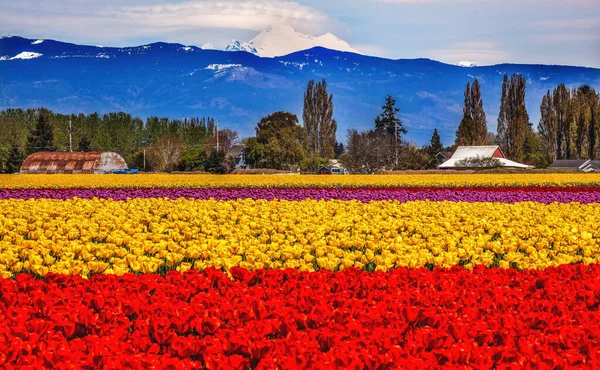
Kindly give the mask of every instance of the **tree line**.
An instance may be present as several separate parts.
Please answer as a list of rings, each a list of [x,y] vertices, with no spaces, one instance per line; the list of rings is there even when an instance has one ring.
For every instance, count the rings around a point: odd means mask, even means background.
[[[9,173],[18,172],[21,164],[27,155],[37,152],[50,151],[69,151],[69,127],[72,127],[72,151],[90,152],[95,151],[113,151],[119,153],[126,161],[130,167],[150,171],[197,171],[226,172],[232,170],[232,164],[222,151],[216,149],[217,136],[215,118],[187,118],[182,120],[154,117],[147,118],[145,122],[139,118],[123,112],[100,115],[96,113],[90,114],[67,115],[56,113],[44,108],[37,109],[9,109],[0,111],[0,173]],[[219,129],[218,136],[221,148],[227,148],[239,138],[237,132],[229,129]]]
[[[438,153],[452,150],[461,145],[498,145],[508,159],[544,168],[556,159],[594,159],[600,155],[600,95],[589,85],[569,89],[562,83],[544,96],[540,106],[541,118],[536,131],[529,117],[525,103],[527,81],[522,74],[504,74],[496,134],[489,132],[481,94],[481,85],[476,78],[465,86],[462,117],[456,130],[454,144],[443,146],[438,130],[434,129],[429,144],[419,147],[403,138],[409,133],[400,118],[400,111],[393,96],[387,96],[379,114],[374,118],[372,128],[367,130],[348,129],[345,143],[336,142],[337,123],[334,117],[333,95],[328,92],[326,81],[309,81],[305,91],[301,125],[297,116],[289,112],[275,112],[261,119],[255,127],[256,135],[242,140],[245,145],[245,159],[252,167],[313,172],[337,159],[351,171],[371,173],[383,169],[428,169],[438,167]],[[68,126],[71,121],[76,151],[115,151],[122,155],[131,167],[157,171],[204,171],[222,173],[232,171],[235,166],[232,158],[227,157],[226,150],[239,139],[236,131],[222,128],[216,135],[216,121],[212,118],[192,118],[182,120],[150,117],[145,121],[125,113],[64,115],[41,109],[8,109],[0,112],[0,172],[16,172],[25,156],[36,151],[68,151]]]

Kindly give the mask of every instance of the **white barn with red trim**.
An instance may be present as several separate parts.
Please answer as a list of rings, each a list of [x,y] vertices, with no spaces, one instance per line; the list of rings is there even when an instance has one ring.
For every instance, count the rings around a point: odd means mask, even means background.
[[[439,166],[440,169],[463,168],[457,166],[457,162],[467,159],[488,158],[494,158],[498,160],[503,167],[518,168],[532,168],[532,166],[516,162],[506,159],[499,146],[459,146],[453,154],[451,158]]]

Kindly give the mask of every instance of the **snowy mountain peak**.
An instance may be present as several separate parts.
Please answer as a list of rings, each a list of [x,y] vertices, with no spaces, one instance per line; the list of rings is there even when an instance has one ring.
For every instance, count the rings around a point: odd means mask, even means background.
[[[201,46],[201,49],[206,50],[211,50],[215,49],[214,45],[210,43],[206,43]]]
[[[462,60],[456,64],[459,66],[462,67],[476,67],[477,65],[473,62],[465,60]]]
[[[313,48],[318,46],[334,50],[360,53],[356,49],[352,48],[348,43],[330,33],[315,37],[301,33],[290,26],[286,24],[274,24],[265,28],[253,39],[247,43],[241,43],[235,40],[230,43],[226,49],[228,51],[247,51],[262,57],[274,57],[286,55],[299,51]]]
[[[228,45],[225,50],[226,51],[243,51],[258,55],[258,53],[256,49],[249,43],[243,43],[237,40],[232,40]]]

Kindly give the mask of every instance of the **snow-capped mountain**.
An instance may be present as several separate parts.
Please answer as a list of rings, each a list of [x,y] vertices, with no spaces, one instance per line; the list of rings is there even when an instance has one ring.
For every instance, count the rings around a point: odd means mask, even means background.
[[[264,57],[274,57],[286,55],[298,51],[305,50],[317,47],[322,47],[333,50],[350,52],[360,54],[359,51],[351,47],[348,43],[341,39],[330,33],[315,37],[298,32],[290,26],[285,24],[280,24],[267,27],[249,42],[245,43],[235,40],[230,43],[225,51],[246,51]]]
[[[539,107],[544,94],[562,82],[569,86],[586,84],[600,90],[600,69],[563,66],[507,64],[466,68],[425,59],[386,59],[316,47],[279,57],[265,58],[245,52],[229,52],[218,50],[205,50],[195,46],[161,42],[131,47],[104,47],[79,45],[46,39],[41,43],[21,37],[0,38],[0,109],[44,107],[63,113],[104,113],[122,111],[144,118],[150,116],[178,118],[200,116],[217,117],[225,127],[237,130],[241,137],[255,135],[255,124],[264,116],[280,110],[289,111],[301,117],[303,96],[308,81],[326,78],[335,106],[334,116],[338,124],[338,140],[344,140],[348,128],[370,129],[387,94],[394,96],[408,132],[407,139],[420,145],[429,142],[433,129],[437,127],[444,143],[451,143],[462,116],[463,93],[466,82],[476,78],[480,81],[483,102],[488,117],[498,115],[503,74],[521,73],[527,77],[526,102],[531,122],[539,121]],[[488,128],[492,131],[496,123],[488,121]]]
[[[240,43],[242,42],[236,40],[232,40],[228,45],[225,50],[226,51],[232,51],[234,52],[239,51],[243,51],[248,52],[252,54],[258,55],[258,51],[249,43]]]
[[[465,67],[470,68],[478,66],[473,62],[466,60],[462,60],[456,64],[461,67]]]

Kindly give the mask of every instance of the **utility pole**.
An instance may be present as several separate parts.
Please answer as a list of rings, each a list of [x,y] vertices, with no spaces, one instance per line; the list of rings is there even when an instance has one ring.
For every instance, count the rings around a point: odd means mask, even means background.
[[[69,119],[69,124],[68,128],[69,138],[69,151],[72,152],[73,152],[72,145],[72,122],[70,117]]]
[[[144,149],[143,152],[143,168],[145,172],[146,169],[146,149]]]
[[[216,120],[216,146],[217,152],[219,149],[219,127],[218,129],[219,120]]]
[[[398,164],[398,154],[397,141],[398,137],[397,132],[398,132],[397,125],[397,120],[395,120],[394,123],[394,129],[395,147],[395,166],[399,165]]]

